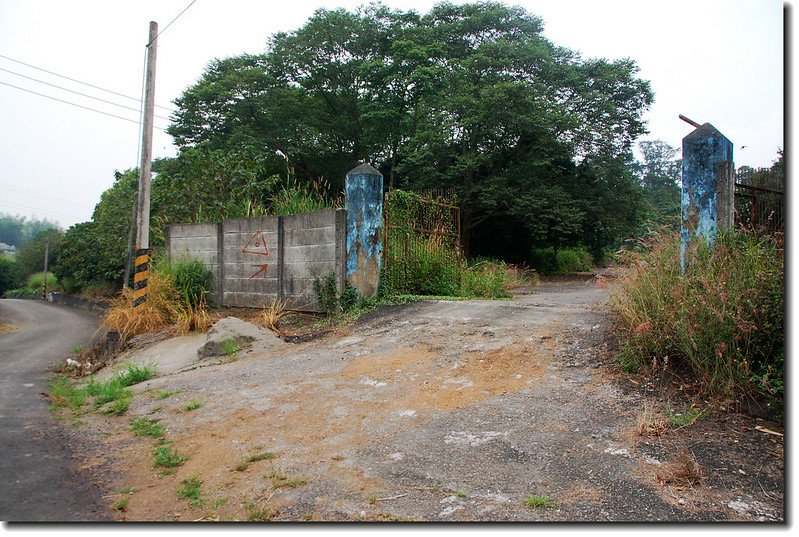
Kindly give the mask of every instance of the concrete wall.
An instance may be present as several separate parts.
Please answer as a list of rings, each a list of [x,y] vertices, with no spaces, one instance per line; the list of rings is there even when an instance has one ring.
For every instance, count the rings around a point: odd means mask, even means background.
[[[317,310],[316,298],[313,289],[313,280],[334,272],[340,292],[345,286],[345,253],[344,248],[346,229],[345,210],[330,210],[287,216],[231,220],[213,224],[185,224],[169,226],[167,249],[170,260],[185,257],[200,259],[214,276],[215,304],[228,307],[261,307],[276,299],[288,301],[290,307],[307,310]]]

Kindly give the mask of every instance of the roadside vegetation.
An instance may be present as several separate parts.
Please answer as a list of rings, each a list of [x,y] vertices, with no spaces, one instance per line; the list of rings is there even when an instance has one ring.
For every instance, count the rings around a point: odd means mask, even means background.
[[[679,235],[672,233],[659,235],[641,243],[640,251],[629,253],[630,266],[611,291],[611,303],[618,316],[619,326],[624,335],[618,360],[626,371],[664,371],[696,378],[711,396],[724,397],[765,396],[778,405],[784,397],[784,253],[780,244],[775,238],[735,229],[720,235],[712,249],[702,246],[694,248],[684,275],[680,274]]]
[[[90,377],[88,382],[81,382],[65,376],[57,376],[52,379],[50,385],[50,394],[51,408],[57,413],[64,409],[69,410],[74,416],[94,411],[105,414],[121,415],[126,413],[133,398],[133,394],[129,387],[157,376],[157,369],[153,364],[146,365],[129,365],[106,381],[97,381],[94,377]]]
[[[210,285],[211,273],[197,260],[181,260],[169,263],[165,262],[156,263],[149,274],[148,285],[148,300],[138,308],[133,307],[134,297],[132,288],[123,290],[121,296],[115,299],[113,307],[103,316],[103,324],[107,329],[119,332],[123,339],[127,340],[139,334],[157,331],[172,325],[178,334],[184,334],[190,331],[206,331],[212,323],[208,310],[206,299]]]

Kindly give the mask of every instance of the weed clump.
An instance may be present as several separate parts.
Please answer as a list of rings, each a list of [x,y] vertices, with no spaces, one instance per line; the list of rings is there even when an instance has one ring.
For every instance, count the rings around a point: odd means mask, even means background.
[[[646,251],[635,260],[611,291],[611,302],[625,336],[619,359],[625,370],[634,371],[644,368],[670,370],[695,376],[715,395],[736,397],[758,393],[781,399],[784,391],[783,371],[784,367],[784,253],[775,240],[742,231],[728,231],[718,236],[712,249],[701,243],[689,251],[690,262],[681,275],[679,237],[675,234],[663,235],[646,245]]]

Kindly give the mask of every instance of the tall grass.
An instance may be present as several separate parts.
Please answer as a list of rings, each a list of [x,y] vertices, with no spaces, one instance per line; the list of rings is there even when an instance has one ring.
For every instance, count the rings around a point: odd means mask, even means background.
[[[134,296],[132,289],[125,289],[104,316],[103,321],[105,327],[119,332],[126,340],[136,335],[158,331],[168,326],[174,325],[177,332],[183,334],[192,330],[201,331],[207,330],[212,323],[206,304],[205,297],[210,286],[211,274],[198,260],[183,260],[172,263],[157,263],[149,273],[147,299],[140,307],[133,308]]]
[[[274,216],[285,215],[290,215],[323,210],[342,205],[341,200],[334,200],[329,197],[330,185],[326,180],[322,179],[312,181],[304,185],[298,183],[296,179],[290,178],[283,187],[270,198],[269,214]]]
[[[679,236],[675,234],[662,235],[648,244],[648,251],[640,256],[611,289],[611,304],[618,314],[620,325],[626,336],[619,358],[627,369],[658,368],[689,372],[703,382],[712,393],[727,396],[736,396],[760,391],[779,398],[783,395],[784,341],[783,315],[784,309],[784,253],[773,240],[740,231],[729,231],[719,236],[712,250],[703,245],[693,248],[691,260],[683,276],[679,272]]]

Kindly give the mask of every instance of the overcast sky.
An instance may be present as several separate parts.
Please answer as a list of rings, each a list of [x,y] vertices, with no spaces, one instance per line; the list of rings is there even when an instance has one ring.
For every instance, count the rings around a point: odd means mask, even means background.
[[[328,0],[269,2],[250,0],[198,0],[170,27],[164,28],[191,0],[94,1],[0,0],[0,213],[56,220],[64,228],[88,220],[102,192],[112,185],[114,171],[136,167],[139,142],[137,101],[97,90],[18,63],[23,63],[133,97],[140,96],[149,20],[158,22],[162,31],[158,45],[156,103],[166,107],[200,76],[211,58],[264,51],[267,37],[278,31],[297,30],[317,8],[355,8],[364,1]],[[681,113],[701,123],[711,122],[735,144],[735,165],[770,166],[783,144],[783,3],[777,0],[522,0],[505,3],[522,6],[545,20],[545,36],[556,44],[580,51],[583,57],[634,58],[655,92],[655,103],[646,116],[650,133],[644,139],[661,139],[676,147],[693,128],[676,118]],[[156,157],[175,155],[170,136],[156,129],[153,150]],[[383,2],[394,8],[427,12],[435,1],[408,0]],[[77,95],[30,79],[32,78],[128,106],[129,110]],[[31,91],[122,117],[127,121],[35,95]],[[156,126],[165,128],[169,120],[156,118]],[[155,114],[168,117],[169,111],[158,107]]]

